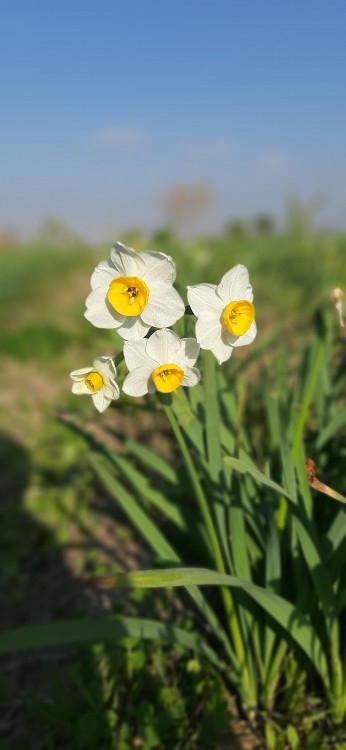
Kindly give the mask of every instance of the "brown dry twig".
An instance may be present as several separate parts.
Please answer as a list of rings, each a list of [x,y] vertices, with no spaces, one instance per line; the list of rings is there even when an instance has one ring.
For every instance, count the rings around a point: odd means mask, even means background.
[[[308,458],[305,463],[306,470],[307,472],[309,485],[314,489],[323,493],[327,495],[333,499],[339,501],[344,502],[345,500],[340,494],[325,484],[320,481],[316,476],[317,464],[310,458]]]

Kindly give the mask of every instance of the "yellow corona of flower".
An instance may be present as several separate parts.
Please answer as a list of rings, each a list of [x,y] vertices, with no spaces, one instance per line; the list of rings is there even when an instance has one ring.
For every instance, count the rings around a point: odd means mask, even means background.
[[[196,329],[196,338],[202,349],[211,350],[220,364],[229,359],[235,347],[251,344],[255,337],[257,332],[255,320],[255,309],[253,303],[253,293],[247,268],[239,264],[234,267],[223,276],[218,286],[206,283],[188,287],[188,300],[193,313],[197,316]]]
[[[164,393],[174,392],[180,386],[194,386],[200,381],[200,373],[194,366],[199,353],[199,345],[195,339],[180,339],[172,330],[162,329],[153,333],[150,338],[124,343],[124,357],[129,373],[126,377],[123,384],[123,391],[130,396],[140,396],[157,391]]]
[[[92,290],[87,299],[85,317],[95,326],[101,328],[115,328],[125,341],[143,338],[151,327],[160,328],[172,326],[184,313],[185,307],[183,301],[173,286],[175,279],[175,265],[170,257],[162,253],[150,251],[139,253],[117,242],[112,248],[109,260],[100,262],[91,277]]]
[[[112,358],[108,357],[99,357],[95,359],[92,367],[83,368],[70,373],[70,376],[73,381],[72,392],[78,395],[91,395],[94,405],[99,412],[103,412],[109,405],[111,401],[119,399],[120,391],[115,379],[117,371]]]

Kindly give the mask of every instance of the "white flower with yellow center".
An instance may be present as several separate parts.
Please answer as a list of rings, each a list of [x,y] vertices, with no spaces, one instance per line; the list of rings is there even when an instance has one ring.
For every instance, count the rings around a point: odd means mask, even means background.
[[[255,320],[255,309],[253,303],[253,293],[247,268],[239,264],[234,267],[223,276],[218,286],[206,283],[188,287],[188,301],[193,313],[197,316],[196,329],[196,338],[202,349],[211,350],[220,364],[228,360],[233,352],[233,348],[250,344],[255,338],[257,331]]]
[[[170,393],[174,391],[180,386],[194,386],[200,381],[200,373],[194,366],[199,353],[199,345],[194,338],[180,339],[172,330],[162,329],[153,333],[150,338],[124,343],[124,357],[129,373],[126,377],[123,384],[123,390],[126,394],[137,397],[157,391],[164,393]]]
[[[143,338],[151,327],[161,328],[170,326],[183,316],[185,309],[184,302],[173,287],[175,279],[175,265],[170,257],[162,253],[147,251],[139,254],[117,242],[112,248],[109,260],[100,262],[91,277],[92,290],[87,299],[85,317],[95,326],[101,328],[115,328],[121,337],[127,340],[133,340]]]
[[[99,357],[95,359],[92,367],[87,367],[71,372],[70,376],[73,381],[72,390],[73,394],[82,395],[86,394],[91,395],[94,405],[99,412],[103,412],[109,405],[111,401],[119,399],[120,391],[115,379],[117,371],[112,357]]]

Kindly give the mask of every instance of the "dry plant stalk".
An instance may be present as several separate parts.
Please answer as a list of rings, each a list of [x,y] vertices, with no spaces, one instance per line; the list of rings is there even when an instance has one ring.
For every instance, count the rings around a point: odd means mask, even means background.
[[[342,496],[334,490],[325,484],[320,481],[316,476],[317,464],[310,458],[308,458],[305,463],[306,470],[307,472],[309,485],[314,489],[323,493],[335,500],[339,500]]]

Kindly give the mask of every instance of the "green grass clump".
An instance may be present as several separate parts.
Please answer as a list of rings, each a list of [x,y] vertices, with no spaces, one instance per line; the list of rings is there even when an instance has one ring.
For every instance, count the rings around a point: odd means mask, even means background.
[[[146,750],[163,747],[168,750],[193,750],[214,745],[228,727],[228,712],[223,683],[205,664],[190,658],[185,652],[159,647],[153,650],[140,639],[126,638],[115,647],[102,645],[82,649],[78,659],[73,660],[61,670],[56,670],[50,679],[44,702],[37,697],[30,701],[27,711],[33,725],[33,734],[55,747],[62,746],[68,750],[93,750],[98,747],[118,750],[132,750],[137,739],[138,746]]]
[[[32,361],[51,360],[56,357],[59,357],[73,341],[73,337],[71,333],[55,326],[43,323],[41,324],[33,324],[22,327],[13,332],[4,330],[0,332],[0,351],[3,356],[11,357],[15,360],[22,361]]]

